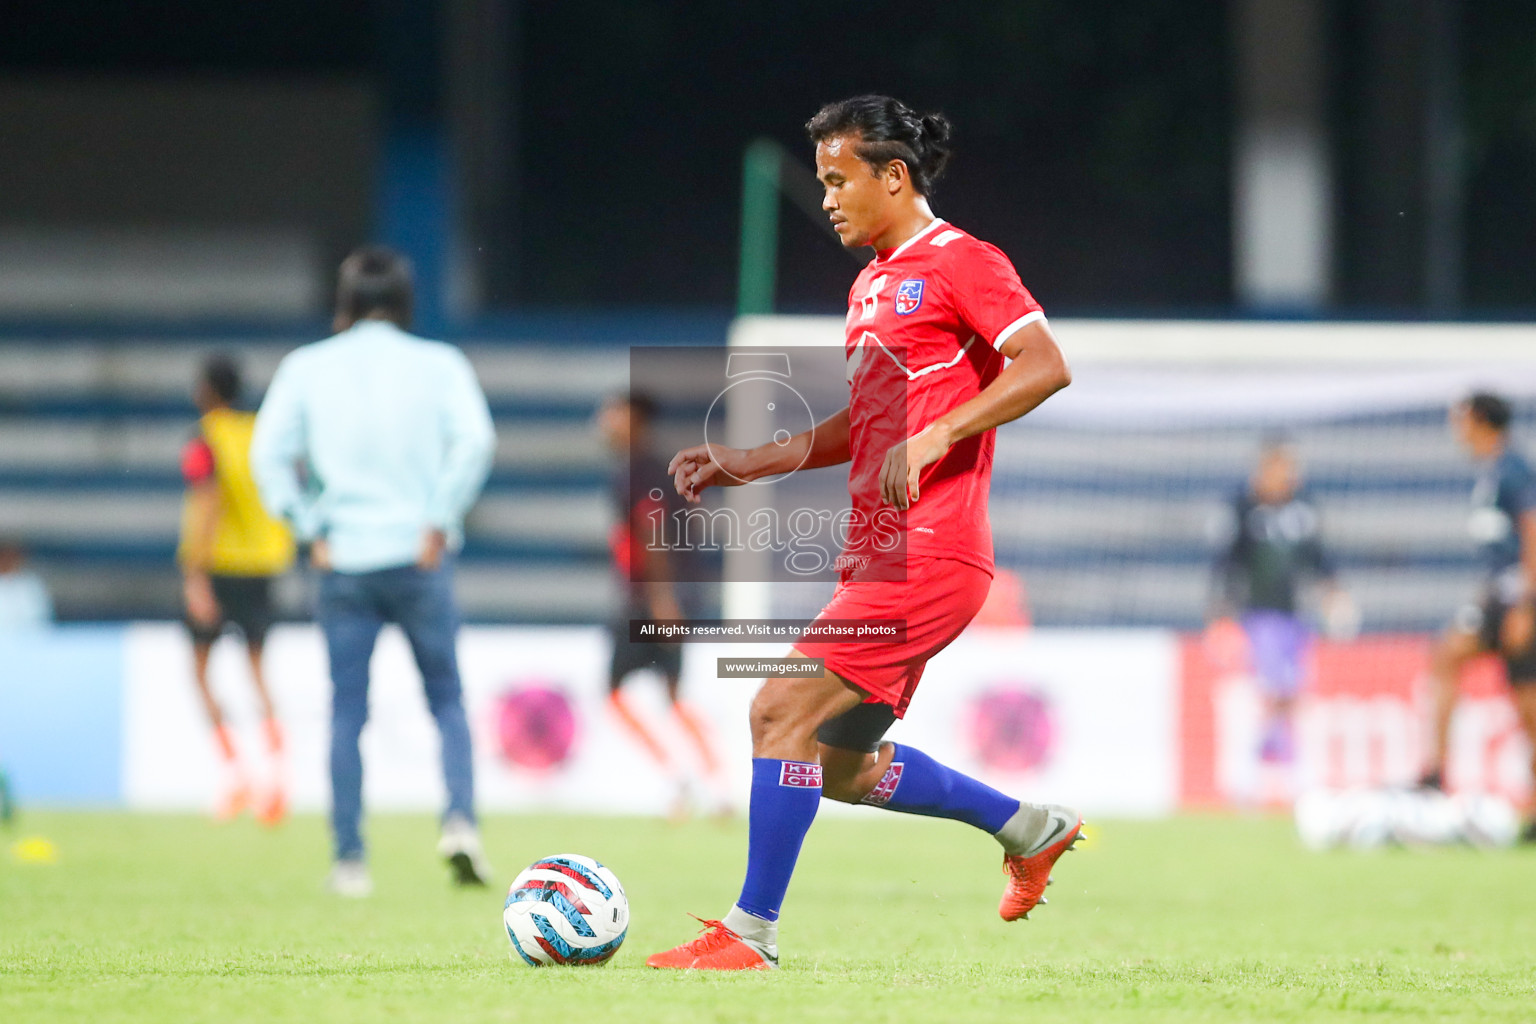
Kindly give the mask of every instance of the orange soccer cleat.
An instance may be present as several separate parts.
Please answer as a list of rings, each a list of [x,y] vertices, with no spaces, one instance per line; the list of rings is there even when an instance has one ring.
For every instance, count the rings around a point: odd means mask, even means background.
[[[242,781],[236,781],[228,786],[216,804],[213,815],[217,822],[227,822],[236,819],[250,808],[252,801],[252,794],[247,784]]]
[[[777,955],[745,940],[718,920],[708,920],[694,917],[704,925],[700,937],[669,950],[650,956],[646,961],[647,966],[654,968],[711,970],[768,970],[778,967]]]
[[[259,800],[254,809],[255,818],[263,825],[269,827],[275,827],[281,825],[288,815],[288,804],[285,792],[281,787],[275,787]]]
[[[1004,854],[1004,870],[1010,876],[999,906],[999,914],[1004,921],[1012,921],[1024,918],[1038,905],[1048,902],[1042,895],[1051,880],[1050,872],[1057,859],[1081,840],[1083,823],[1075,811],[1053,806],[1049,808],[1049,815],[1043,835],[1034,845],[1018,854]]]

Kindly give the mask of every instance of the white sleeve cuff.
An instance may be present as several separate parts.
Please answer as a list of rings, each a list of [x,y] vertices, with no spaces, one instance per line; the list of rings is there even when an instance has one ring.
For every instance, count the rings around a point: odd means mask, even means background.
[[[1044,310],[1035,310],[1009,324],[1000,331],[992,343],[993,348],[1000,351],[1003,345],[1012,334],[1031,323],[1045,320]]]

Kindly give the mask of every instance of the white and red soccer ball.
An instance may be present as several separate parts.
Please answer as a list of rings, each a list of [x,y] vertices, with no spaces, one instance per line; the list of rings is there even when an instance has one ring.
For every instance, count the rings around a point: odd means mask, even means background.
[[[515,878],[504,906],[503,923],[515,953],[530,966],[559,965],[595,965],[605,963],[617,952],[626,935],[629,918],[628,900],[614,872],[595,860],[580,855],[562,854],[538,859]]]

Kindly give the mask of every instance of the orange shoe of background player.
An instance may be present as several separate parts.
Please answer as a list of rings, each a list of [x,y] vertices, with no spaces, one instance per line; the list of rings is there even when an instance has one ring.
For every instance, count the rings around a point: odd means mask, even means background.
[[[712,970],[768,970],[778,967],[777,957],[744,940],[718,920],[707,920],[694,917],[704,925],[700,937],[669,950],[649,956],[645,965],[654,968]]]
[[[254,809],[256,820],[265,826],[274,827],[281,825],[288,815],[288,806],[284,790],[280,788],[274,788],[263,798],[258,802]]]
[[[1048,902],[1043,896],[1045,888],[1051,881],[1050,872],[1057,859],[1081,840],[1083,822],[1076,812],[1067,808],[1051,806],[1044,833],[1035,846],[1016,855],[1005,854],[1003,864],[1009,879],[999,906],[999,914],[1004,921],[1012,921],[1024,918],[1038,905]]]
[[[214,812],[215,821],[226,822],[233,820],[243,814],[251,805],[251,795],[249,787],[243,783],[236,783],[227,789],[217,805]]]

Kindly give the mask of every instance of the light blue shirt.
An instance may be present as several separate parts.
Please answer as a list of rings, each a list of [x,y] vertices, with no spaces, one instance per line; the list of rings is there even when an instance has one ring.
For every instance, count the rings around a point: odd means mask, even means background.
[[[462,520],[484,484],[493,459],[496,436],[486,401],[467,358],[456,347],[412,336],[387,321],[369,319],[330,338],[295,350],[282,360],[257,415],[250,462],[263,502],[271,513],[290,522],[300,540],[326,537],[333,567],[340,572],[366,572],[415,563],[428,528],[442,529],[455,551],[462,543]]]

